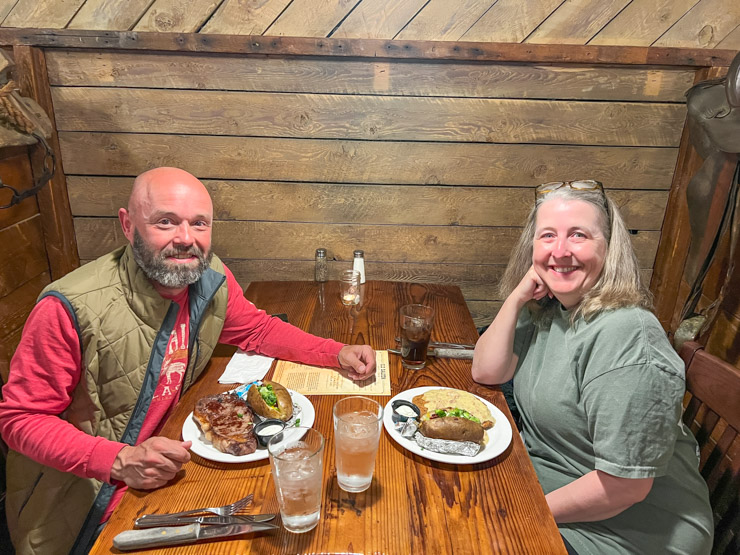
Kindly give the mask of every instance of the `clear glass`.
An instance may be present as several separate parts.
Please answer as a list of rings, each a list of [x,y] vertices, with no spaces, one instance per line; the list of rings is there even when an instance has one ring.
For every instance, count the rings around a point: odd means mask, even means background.
[[[335,457],[338,485],[344,491],[355,493],[367,490],[371,484],[382,425],[383,407],[369,398],[358,396],[343,398],[335,404],[333,410],[335,446]]]
[[[345,270],[342,274],[340,281],[340,296],[343,304],[350,306],[355,305],[360,303],[361,292],[360,285],[360,272],[353,270]]]
[[[280,508],[283,525],[288,532],[299,533],[307,532],[315,528],[320,519],[323,477],[322,473],[323,465],[324,438],[321,433],[314,429],[305,427],[291,427],[272,437],[267,445],[275,488]]]
[[[401,307],[399,315],[401,331],[401,346],[402,366],[407,369],[416,370],[423,369],[426,363],[428,347],[434,320],[435,313],[433,308],[418,304],[412,304]]]

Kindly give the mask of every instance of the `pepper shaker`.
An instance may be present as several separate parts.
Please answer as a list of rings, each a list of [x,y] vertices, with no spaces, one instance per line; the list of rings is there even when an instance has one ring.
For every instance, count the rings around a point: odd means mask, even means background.
[[[315,254],[315,282],[326,282],[328,278],[328,271],[326,253],[327,252],[325,248],[317,248]]]
[[[364,256],[364,252],[361,250],[354,250],[353,270],[360,272],[360,283],[364,284],[366,280],[365,275]]]

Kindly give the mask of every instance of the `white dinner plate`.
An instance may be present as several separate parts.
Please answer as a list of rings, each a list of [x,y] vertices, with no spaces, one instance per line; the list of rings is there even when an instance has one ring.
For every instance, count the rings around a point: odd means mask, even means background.
[[[512,439],[512,429],[506,416],[496,407],[486,400],[470,393],[486,405],[495,420],[495,426],[487,431],[489,441],[479,453],[472,457],[461,455],[453,455],[434,452],[420,447],[413,439],[405,439],[396,428],[392,418],[392,402],[399,399],[412,402],[413,397],[434,389],[452,389],[441,387],[419,387],[404,391],[393,397],[385,406],[383,420],[385,428],[389,436],[402,447],[415,454],[433,461],[459,465],[464,464],[477,464],[493,459],[505,451]]]
[[[242,463],[268,459],[268,450],[258,444],[256,451],[247,455],[237,456],[222,452],[214,448],[210,441],[206,440],[198,425],[190,412],[183,425],[182,432],[183,441],[192,441],[191,451],[208,460],[227,463]],[[296,418],[300,419],[299,426],[311,427],[315,420],[315,410],[310,400],[300,393],[292,390],[288,390],[293,401],[295,415],[288,421],[288,425],[296,425]],[[295,410],[296,406],[300,408],[300,414]]]

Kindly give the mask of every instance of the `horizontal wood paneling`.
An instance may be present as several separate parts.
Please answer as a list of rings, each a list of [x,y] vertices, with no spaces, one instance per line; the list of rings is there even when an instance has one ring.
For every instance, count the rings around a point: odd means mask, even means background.
[[[282,259],[313,259],[315,246],[323,246],[333,253],[345,253],[346,260],[350,261],[354,245],[362,245],[367,257],[391,262],[417,262],[474,264],[484,261],[490,264],[507,264],[509,254],[521,232],[521,228],[505,227],[401,226],[291,223],[248,221],[219,221],[214,224],[213,239],[214,251],[225,258]],[[106,253],[126,242],[117,219],[77,218],[75,224],[81,258],[90,259]],[[633,244],[642,268],[651,268],[657,247],[659,232],[645,231],[632,236]]]
[[[498,283],[505,269],[505,265],[487,264],[435,264],[365,261],[366,273],[373,280],[452,284],[460,287],[464,297],[470,302],[480,299],[497,299]],[[223,259],[243,289],[253,281],[310,281],[314,279],[314,260],[227,259]],[[350,262],[345,256],[343,260],[334,260],[335,256],[329,251],[328,280],[338,280],[342,271],[349,267]],[[644,283],[650,283],[651,270],[642,269],[641,274]],[[92,261],[91,260],[82,260],[83,264]]]
[[[694,71],[684,69],[526,65],[467,62],[435,62],[413,63],[395,60],[378,61],[308,58],[222,56],[203,54],[168,54],[91,51],[50,50],[47,55],[49,78],[52,85],[138,87],[289,92],[507,98],[685,102],[684,92],[693,84]]]
[[[487,264],[437,264],[386,262],[369,259],[366,254],[366,275],[372,280],[452,284],[460,287],[466,299],[483,299],[496,298],[498,282],[506,266],[501,265]],[[314,260],[265,260],[223,259],[242,287],[246,288],[250,282],[275,280],[286,281],[310,281],[314,279]],[[339,280],[342,271],[350,267],[349,254],[342,252],[340,257],[329,250],[328,257],[329,280]]]
[[[238,57],[206,55],[100,52],[53,50],[48,52],[49,78],[52,85],[138,87],[350,94],[373,94],[415,96],[442,96],[504,98],[611,100],[633,101],[685,102],[684,92],[693,84],[694,72],[681,69],[598,67],[566,67],[444,62],[411,63],[402,61],[355,61],[351,60]]]
[[[349,266],[354,248],[363,248],[370,279],[455,283],[461,287],[479,326],[488,323],[500,306],[496,287],[532,202],[532,186],[548,180],[599,178],[622,210],[646,277],[650,277],[685,114],[684,93],[693,80],[693,70],[663,68],[395,60],[281,56],[253,57],[223,55],[52,50],[48,55],[55,111],[81,259],[91,259],[125,242],[115,215],[125,205],[133,177],[147,168],[164,165],[182,167],[204,180],[215,202],[214,251],[227,261],[240,282],[276,279],[313,279],[313,253],[318,246],[328,248],[332,275]]]
[[[66,174],[107,175],[135,175],[153,166],[174,166],[183,168],[202,178],[229,178],[235,176],[252,179],[290,181],[299,176],[306,182],[389,183],[508,186],[513,184],[525,186],[572,176],[575,170],[579,175],[597,179],[612,187],[642,189],[668,189],[678,149],[666,148],[593,147],[534,145],[467,144],[315,140],[196,136],[59,132]]]
[[[218,181],[205,180],[205,184],[213,198],[215,219],[244,220],[256,219],[292,222],[445,225],[478,226],[519,226],[525,220],[533,202],[532,188],[446,187],[436,186],[414,187],[400,187],[361,184],[343,185],[320,183],[297,183]],[[92,216],[115,217],[119,208],[126,206],[132,183],[132,178],[69,176],[67,182],[73,214],[77,216]],[[618,204],[628,228],[640,230],[660,230],[661,221],[654,216],[664,211],[668,195],[667,191],[639,191],[609,190],[610,197]]]
[[[683,105],[674,104],[442,98],[266,93],[65,87],[52,89],[55,107],[59,114],[56,127],[61,131],[93,131],[291,137],[344,139],[514,143],[530,143],[635,146],[678,146],[686,111]]]

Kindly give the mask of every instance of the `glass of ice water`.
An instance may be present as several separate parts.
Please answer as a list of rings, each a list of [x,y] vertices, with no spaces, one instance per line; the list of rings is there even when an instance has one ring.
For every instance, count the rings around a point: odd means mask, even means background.
[[[341,489],[348,492],[362,492],[370,487],[373,475],[376,455],[381,431],[383,410],[382,406],[369,398],[358,396],[343,398],[335,404],[333,411],[336,462],[338,483]]]
[[[272,437],[267,445],[275,487],[284,528],[292,533],[303,533],[312,530],[319,523],[322,497],[322,463],[324,447],[324,438],[321,433],[314,429],[305,427],[290,427]]]

